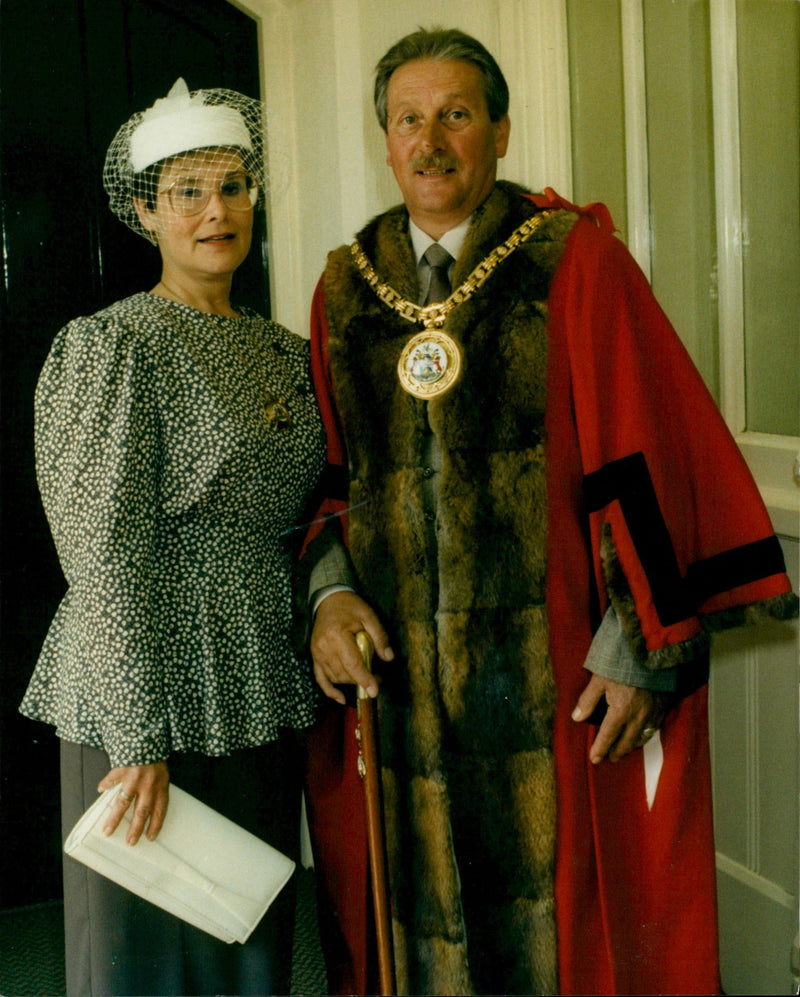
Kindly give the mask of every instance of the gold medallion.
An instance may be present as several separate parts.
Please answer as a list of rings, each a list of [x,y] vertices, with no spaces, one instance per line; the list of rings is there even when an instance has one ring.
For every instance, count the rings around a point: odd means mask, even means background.
[[[399,359],[397,369],[400,382],[404,390],[418,398],[428,400],[441,396],[455,384],[460,372],[461,362],[460,350],[456,342],[444,331],[433,329],[426,329],[411,338],[406,344]]]
[[[351,254],[361,275],[381,301],[407,321],[425,325],[425,330],[417,334],[405,345],[398,364],[398,374],[402,387],[409,393],[424,400],[441,396],[454,385],[459,375],[461,364],[460,350],[456,342],[440,328],[452,311],[470,298],[489,278],[499,265],[529,239],[556,211],[544,210],[524,222],[501,244],[495,247],[478,265],[461,285],[444,301],[422,306],[404,298],[394,288],[382,281],[362,249],[357,239],[350,245]]]

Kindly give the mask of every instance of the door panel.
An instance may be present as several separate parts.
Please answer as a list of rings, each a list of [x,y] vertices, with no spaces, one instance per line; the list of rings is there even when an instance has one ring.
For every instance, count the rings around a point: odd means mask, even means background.
[[[798,636],[796,624],[772,622],[715,636],[710,688],[710,709],[720,923],[720,939],[723,987],[726,993],[792,993],[791,950],[797,928],[798,828]],[[793,582],[797,586],[798,542],[783,540],[784,552]]]

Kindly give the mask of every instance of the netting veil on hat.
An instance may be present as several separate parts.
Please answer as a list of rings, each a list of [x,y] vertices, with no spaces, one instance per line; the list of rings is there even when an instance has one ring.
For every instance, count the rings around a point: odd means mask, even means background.
[[[209,150],[193,164],[192,174],[202,187],[204,180],[215,186],[230,168],[234,149],[236,161],[241,160],[241,170],[252,176],[258,186],[258,203],[263,202],[263,193],[266,182],[263,151],[265,128],[264,106],[262,102],[234,91],[220,88],[190,91],[182,78],[177,80],[166,97],[156,100],[152,107],[136,113],[119,129],[107,151],[102,182],[109,197],[111,211],[134,231],[152,241],[154,235],[142,224],[134,204],[135,197],[154,208],[161,170],[157,164],[196,150]]]

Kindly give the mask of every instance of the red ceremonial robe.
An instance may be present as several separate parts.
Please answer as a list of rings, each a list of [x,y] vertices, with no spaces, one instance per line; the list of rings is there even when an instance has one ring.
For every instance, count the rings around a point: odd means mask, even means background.
[[[631,640],[655,668],[703,655],[706,633],[762,612],[786,618],[797,611],[780,550],[756,486],[708,391],[630,254],[616,237],[607,211],[601,204],[578,210],[548,190],[535,204],[580,212],[551,285],[549,299],[547,433],[548,535],[547,604],[551,659],[557,690],[554,742],[557,800],[556,905],[560,993],[715,993],[720,992],[706,687],[686,696],[666,720],[661,731],[664,761],[651,810],[646,802],[643,753],[637,750],[616,764],[591,765],[587,754],[597,728],[572,721],[570,714],[588,679],[583,666],[592,639],[590,604],[595,590],[605,612],[610,592]],[[354,762],[354,710],[336,707],[312,736],[308,786],[310,823],[320,881],[338,916],[325,925],[331,993],[368,993],[374,986],[362,793]],[[312,309],[312,362],[334,479],[347,471],[326,352],[327,325],[321,281]],[[347,491],[333,489],[322,513],[344,518]],[[584,531],[589,512],[590,544]]]

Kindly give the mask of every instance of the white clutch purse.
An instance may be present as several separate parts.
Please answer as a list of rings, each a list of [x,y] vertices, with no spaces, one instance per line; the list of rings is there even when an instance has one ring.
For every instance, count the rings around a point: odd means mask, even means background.
[[[171,783],[168,815],[155,842],[142,836],[134,847],[124,841],[130,820],[126,816],[111,837],[102,833],[108,809],[113,805],[121,786],[103,792],[75,825],[64,846],[65,853],[155,905],[226,942],[245,942],[291,875],[295,865],[291,859]]]

